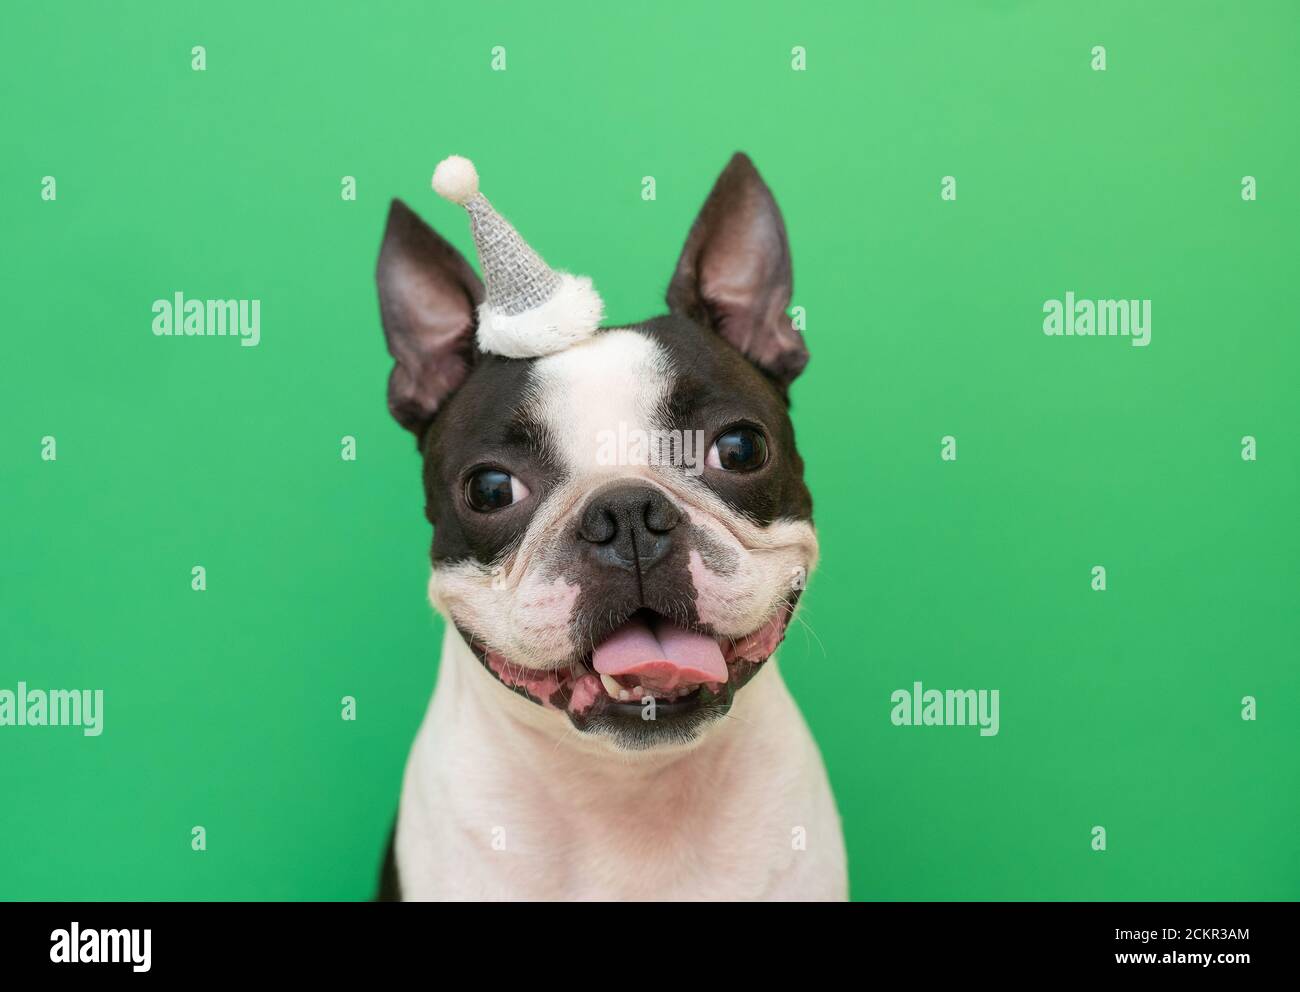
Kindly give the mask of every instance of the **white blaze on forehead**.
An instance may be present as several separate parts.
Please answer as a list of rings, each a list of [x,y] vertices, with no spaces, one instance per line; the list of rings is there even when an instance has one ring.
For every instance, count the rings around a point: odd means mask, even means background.
[[[535,413],[546,424],[558,458],[573,476],[597,472],[627,472],[627,466],[601,465],[599,454],[602,438],[619,437],[621,432],[652,431],[656,426],[655,416],[668,396],[670,363],[664,350],[650,338],[631,330],[610,330],[556,354],[537,360],[533,371],[536,400]]]

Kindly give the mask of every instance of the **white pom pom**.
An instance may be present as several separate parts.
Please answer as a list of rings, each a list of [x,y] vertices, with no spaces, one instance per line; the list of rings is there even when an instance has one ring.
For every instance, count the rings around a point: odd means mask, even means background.
[[[438,164],[432,178],[432,188],[440,195],[453,202],[464,204],[478,194],[478,175],[472,162],[464,157],[454,155],[448,157]]]

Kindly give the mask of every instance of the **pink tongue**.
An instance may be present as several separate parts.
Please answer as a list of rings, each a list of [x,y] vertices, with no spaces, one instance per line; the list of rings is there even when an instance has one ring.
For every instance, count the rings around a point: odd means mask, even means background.
[[[714,639],[682,629],[665,620],[655,619],[653,628],[641,617],[634,617],[620,627],[594,650],[593,663],[596,672],[613,676],[637,675],[645,687],[670,691],[682,684],[727,682],[728,674],[722,651]]]

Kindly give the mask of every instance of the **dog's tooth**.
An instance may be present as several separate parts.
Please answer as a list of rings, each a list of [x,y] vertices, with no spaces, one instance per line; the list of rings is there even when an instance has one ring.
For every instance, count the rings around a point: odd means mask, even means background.
[[[631,698],[629,692],[625,689],[620,689],[618,696],[619,701],[627,701]]]
[[[624,691],[616,680],[607,674],[601,673],[600,678],[603,686],[607,694],[612,698],[619,699],[619,692]]]

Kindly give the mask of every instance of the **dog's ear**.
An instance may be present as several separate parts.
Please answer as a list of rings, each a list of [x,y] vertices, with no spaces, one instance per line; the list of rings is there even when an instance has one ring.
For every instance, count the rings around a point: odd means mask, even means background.
[[[441,404],[464,382],[473,361],[476,310],[484,295],[482,284],[465,258],[400,200],[392,201],[376,271],[384,336],[395,364],[388,383],[388,404],[394,418],[419,437]]]
[[[806,366],[809,352],[786,312],[792,294],[792,274],[789,248],[783,220],[772,195],[749,158],[737,152],[722,172],[692,227],[668,289],[667,300],[670,310],[712,327],[783,388],[789,384]]]

